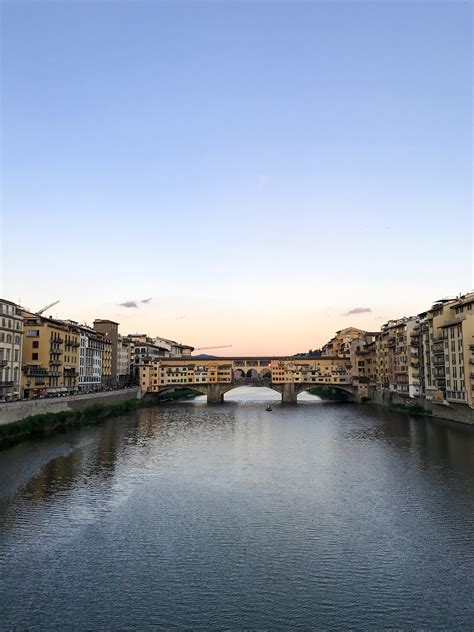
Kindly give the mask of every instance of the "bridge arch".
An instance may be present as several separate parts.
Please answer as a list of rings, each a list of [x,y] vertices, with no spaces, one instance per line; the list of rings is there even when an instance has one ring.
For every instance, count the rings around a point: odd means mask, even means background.
[[[270,382],[263,384],[257,381],[254,383],[250,383],[244,384],[232,383],[227,385],[223,385],[221,389],[223,395],[234,390],[243,386],[256,386],[260,388],[267,388],[281,394],[282,392],[280,385],[274,384]]]
[[[252,367],[252,368],[247,369],[245,377],[249,379],[256,379],[259,377],[259,373],[257,368]]]
[[[206,396],[208,393],[207,384],[193,384],[185,385],[187,384],[179,385],[175,385],[171,384],[160,387],[159,391],[154,392],[150,392],[146,394],[151,396],[155,395],[159,396],[168,392],[172,392],[182,390],[188,390],[195,391],[200,394]]]

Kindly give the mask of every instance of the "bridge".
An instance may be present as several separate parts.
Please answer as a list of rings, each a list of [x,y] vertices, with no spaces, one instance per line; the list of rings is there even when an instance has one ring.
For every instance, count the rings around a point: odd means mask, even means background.
[[[353,398],[357,395],[357,389],[352,384],[351,367],[349,358],[327,356],[315,358],[275,357],[262,357],[238,357],[203,359],[199,358],[158,358],[140,365],[140,386],[142,394],[159,394],[171,389],[186,388],[194,390],[207,396],[208,403],[221,403],[224,399],[224,394],[233,389],[243,385],[264,386],[281,393],[283,403],[297,403],[297,394],[316,386],[327,386],[343,391]]]

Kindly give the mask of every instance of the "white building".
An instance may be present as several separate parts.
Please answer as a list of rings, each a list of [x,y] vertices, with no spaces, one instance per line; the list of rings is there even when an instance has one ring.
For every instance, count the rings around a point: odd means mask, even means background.
[[[21,372],[22,352],[23,330],[23,317],[19,306],[5,299],[0,299],[0,399],[5,399],[9,400],[16,399],[21,397]]]
[[[78,382],[79,391],[84,392],[98,390],[101,388],[102,376],[102,368],[103,350],[104,344],[102,336],[92,329],[84,326],[79,326],[80,332],[80,344]]]

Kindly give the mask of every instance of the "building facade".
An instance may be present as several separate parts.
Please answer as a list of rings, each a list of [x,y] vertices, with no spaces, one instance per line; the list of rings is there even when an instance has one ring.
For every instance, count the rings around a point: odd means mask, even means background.
[[[118,362],[119,340],[119,333],[118,331],[119,323],[106,319],[95,319],[93,326],[94,330],[103,335],[105,340],[107,340],[110,344],[109,350],[110,352],[110,368],[108,357],[104,359],[104,382],[109,386],[118,384]]]
[[[21,312],[24,320],[24,333],[22,355],[22,384],[25,398],[76,393],[78,389],[77,370],[78,365],[79,331],[75,324],[46,317],[25,310]]]
[[[82,325],[78,325],[80,336],[80,341],[78,367],[78,386],[80,392],[92,392],[101,390],[110,386],[112,370],[112,345],[105,334],[99,332],[92,328]]]
[[[10,401],[22,397],[22,378],[21,374],[22,358],[23,334],[23,318],[21,308],[17,305],[5,299],[0,299],[0,400]]]
[[[126,337],[119,335],[117,347],[117,377],[119,385],[125,385],[130,382],[132,358],[132,352],[134,347],[134,343]]]

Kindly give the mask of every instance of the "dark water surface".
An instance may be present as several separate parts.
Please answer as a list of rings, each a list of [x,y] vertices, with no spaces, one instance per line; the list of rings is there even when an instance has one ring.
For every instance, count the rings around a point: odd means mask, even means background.
[[[370,407],[322,403],[306,394],[296,407],[274,404],[272,413],[264,412],[265,401],[276,396],[263,389],[240,389],[228,394],[235,401],[209,407],[199,400],[144,410],[92,427],[22,444],[0,452],[0,629],[130,629],[360,629],[474,629],[474,429],[395,414]]]

